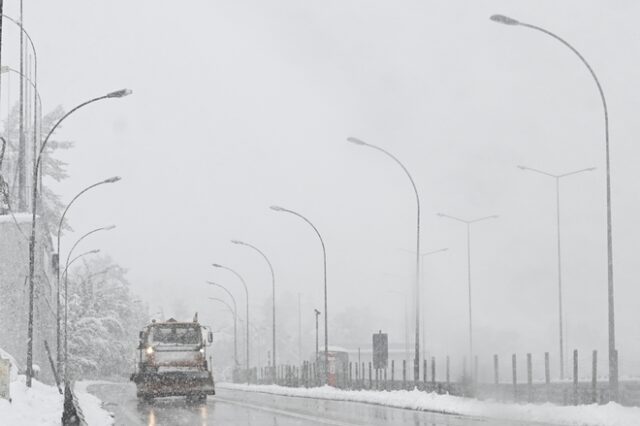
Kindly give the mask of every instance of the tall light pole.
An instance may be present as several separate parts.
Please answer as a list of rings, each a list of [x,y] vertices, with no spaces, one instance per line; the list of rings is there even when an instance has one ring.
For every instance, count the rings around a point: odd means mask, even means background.
[[[470,230],[471,224],[485,220],[498,218],[498,215],[492,215],[471,220],[467,220],[441,213],[437,213],[438,216],[447,218],[466,224],[467,240],[467,250],[468,294],[468,305],[469,327],[469,357],[470,366],[473,366],[473,337],[472,316],[472,299],[471,276],[471,251]],[[473,367],[469,368],[473,372]]]
[[[82,253],[69,261],[69,258],[67,261],[64,272],[65,280],[65,304],[64,327],[64,370],[64,379],[66,383],[68,380],[68,373],[69,369],[68,364],[68,299],[67,284],[68,270],[71,265],[78,260],[83,257],[92,254],[96,254],[101,251],[97,248],[96,250],[92,250]]]
[[[249,337],[249,326],[250,322],[249,317],[249,295],[248,288],[245,281],[241,275],[234,270],[228,267],[218,264],[213,263],[212,266],[218,268],[224,269],[234,274],[239,279],[243,286],[245,290],[246,296],[246,343],[246,373],[247,383],[251,382],[250,381],[250,375],[249,368],[250,364],[249,351],[250,342]]]
[[[237,368],[239,364],[237,356],[237,306],[235,298],[231,292],[227,288],[220,284],[210,281],[205,282],[210,285],[219,287],[227,293],[233,302],[234,322],[234,368]],[[248,341],[247,344],[248,346]]]
[[[39,121],[41,131],[42,123],[42,104],[37,86],[38,76],[38,60],[37,53],[34,42],[22,24],[23,19],[22,12],[22,1],[20,7],[20,19],[19,21],[3,13],[1,2],[0,3],[0,16],[2,20],[6,19],[16,25],[21,30],[20,42],[21,46],[20,63],[20,71],[16,71],[20,76],[20,82],[21,86],[20,90],[21,96],[20,115],[21,143],[24,143],[23,126],[23,104],[22,106],[24,84],[23,86],[23,79],[27,79],[34,88],[34,106],[33,129],[33,145],[34,165],[36,160],[38,131],[37,127]],[[24,75],[23,46],[23,36],[25,36],[31,46],[34,60],[34,77],[32,81]],[[21,192],[20,198],[23,199],[25,195]],[[0,44],[1,42],[1,26],[0,24]],[[38,105],[40,114],[37,113]],[[35,102],[39,100],[39,105]]]
[[[379,151],[386,155],[397,163],[403,170],[409,179],[415,194],[417,207],[416,222],[416,241],[415,264],[415,308],[416,312],[415,317],[415,343],[414,366],[414,381],[419,382],[420,348],[420,260],[420,200],[417,188],[413,178],[406,167],[396,157],[386,150],[353,137],[350,137],[346,140],[357,145],[369,147]]]
[[[595,82],[602,104],[604,115],[605,154],[606,170],[606,199],[607,221],[607,259],[608,281],[608,328],[609,340],[608,344],[609,366],[609,378],[610,392],[614,401],[618,400],[618,362],[615,341],[615,322],[614,299],[613,264],[612,222],[611,203],[610,152],[609,145],[609,117],[606,100],[603,89],[593,69],[580,52],[565,40],[557,35],[547,30],[537,26],[520,22],[514,19],[501,15],[493,15],[490,19],[496,22],[512,26],[519,26],[535,30],[545,34],[555,39],[573,52],[580,60],[587,69]]]
[[[227,302],[222,299],[213,297],[208,298],[213,301],[217,301],[224,304],[229,310],[232,315],[234,322],[234,369],[238,365],[237,358],[237,313],[234,305],[233,309]]]
[[[131,91],[127,89],[122,89],[84,102],[76,106],[59,119],[53,126],[40,146],[33,171],[32,200],[32,208],[31,233],[29,243],[29,272],[28,276],[29,290],[28,325],[26,372],[26,386],[31,387],[33,372],[33,326],[34,292],[35,253],[36,235],[37,215],[38,179],[38,174],[42,158],[42,154],[52,134],[64,120],[76,111],[85,106],[104,99],[119,98],[129,95]]]
[[[77,258],[72,261],[70,261],[72,255],[77,246],[86,238],[95,233],[102,231],[109,231],[115,229],[115,225],[109,225],[111,226],[102,227],[94,229],[86,233],[76,240],[69,252],[67,257],[63,274],[64,278],[64,296],[65,300],[64,313],[64,375],[65,381],[68,379],[67,373],[68,367],[67,361],[68,357],[68,340],[67,336],[68,316],[68,268]],[[91,254],[98,253],[99,250],[85,253],[86,254]],[[57,372],[61,372],[59,368]]]
[[[283,212],[292,214],[300,218],[313,228],[321,243],[323,254],[323,266],[324,288],[324,334],[325,346],[324,363],[325,383],[329,385],[329,379],[328,344],[328,307],[327,284],[327,264],[326,247],[323,239],[319,231],[311,221],[299,213],[279,206],[271,206],[271,209],[277,212]]]
[[[56,268],[57,292],[57,331],[56,335],[57,349],[57,368],[59,373],[61,371],[62,361],[61,330],[61,317],[60,313],[61,309],[60,261],[60,250],[61,232],[65,217],[69,209],[79,197],[91,189],[104,184],[108,184],[117,182],[122,179],[116,176],[93,184],[80,191],[66,206],[60,218],[57,231],[57,250],[55,258]]]
[[[261,255],[267,263],[271,273],[272,289],[272,369],[273,367],[272,374],[275,375],[276,361],[276,305],[275,282],[275,275],[273,267],[267,256],[259,249],[251,244],[242,241],[236,240],[230,241],[234,244],[241,245],[249,247]]]
[[[595,167],[587,168],[561,174],[554,174],[520,165],[517,167],[522,170],[534,172],[543,175],[553,178],[555,180],[556,198],[556,223],[557,245],[557,267],[558,289],[559,330],[559,344],[560,366],[560,379],[564,380],[564,361],[563,338],[563,313],[562,290],[561,248],[560,215],[560,179],[564,177],[570,176],[581,173],[595,170]]]
[[[421,262],[421,276],[420,281],[424,287],[424,258],[427,256],[443,252],[448,251],[448,248],[441,248],[433,251],[425,252],[420,254]],[[422,344],[423,350],[422,349],[423,356],[423,360],[425,355],[426,337],[426,331],[425,320],[424,318],[425,314],[423,311],[422,316]],[[412,253],[414,251],[409,250],[404,250]]]

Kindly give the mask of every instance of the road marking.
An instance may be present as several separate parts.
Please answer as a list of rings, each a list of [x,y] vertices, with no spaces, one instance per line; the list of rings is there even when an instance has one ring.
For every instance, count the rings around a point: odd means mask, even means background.
[[[214,401],[219,401],[225,403],[241,406],[285,416],[291,417],[323,424],[337,426],[362,426],[357,424],[344,422],[338,420],[334,420],[297,413],[268,407],[230,400],[216,396]]]

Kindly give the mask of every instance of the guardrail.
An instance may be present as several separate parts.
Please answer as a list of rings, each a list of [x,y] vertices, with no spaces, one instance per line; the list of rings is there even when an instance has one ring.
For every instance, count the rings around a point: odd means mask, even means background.
[[[79,403],[75,395],[69,382],[65,382],[64,399],[64,403],[62,417],[62,426],[88,426],[83,414]]]

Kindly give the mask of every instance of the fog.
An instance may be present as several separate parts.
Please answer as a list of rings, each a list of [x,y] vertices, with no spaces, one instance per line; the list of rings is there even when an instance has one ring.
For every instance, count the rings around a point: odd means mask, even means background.
[[[207,323],[229,322],[225,312],[205,297],[222,295],[204,283],[206,279],[225,284],[244,303],[243,289],[232,274],[210,267],[216,261],[242,273],[249,287],[253,321],[270,326],[271,281],[267,265],[254,251],[229,243],[235,238],[263,249],[275,267],[279,325],[297,323],[297,293],[301,293],[305,353],[312,350],[313,307],[322,310],[322,248],[312,229],[298,218],[269,210],[275,204],[305,214],[321,232],[327,247],[330,344],[352,347],[370,345],[370,332],[387,331],[392,343],[403,345],[405,332],[403,292],[412,306],[416,207],[414,193],[402,169],[381,153],[346,142],[350,135],[384,148],[399,158],[413,175],[421,197],[422,250],[450,249],[424,258],[421,306],[424,313],[426,351],[461,356],[467,351],[467,258],[465,225],[435,215],[440,212],[467,219],[497,214],[500,218],[472,225],[471,252],[475,348],[479,355],[532,352],[558,355],[555,186],[553,179],[516,168],[521,164],[557,174],[593,166],[597,170],[561,179],[562,258],[567,349],[607,351],[607,283],[603,107],[592,79],[577,57],[553,39],[523,28],[498,25],[487,18],[497,12],[555,31],[581,51],[599,75],[610,111],[613,226],[617,336],[622,375],[639,374],[637,320],[636,254],[639,238],[637,188],[639,87],[631,83],[640,71],[637,52],[639,3],[631,1],[447,1],[193,1],[188,3],[114,0],[106,2],[36,0],[25,5],[25,24],[38,48],[38,84],[46,112],[61,104],[67,110],[86,99],[124,87],[133,89],[133,96],[94,105],[66,121],[57,138],[75,141],[75,148],[63,154],[72,177],[60,184],[48,182],[66,201],[87,185],[117,174],[124,180],[89,194],[68,214],[74,232],[63,239],[65,249],[86,230],[113,223],[119,228],[86,244],[87,250],[96,245],[128,269],[133,289],[149,304],[152,315],[162,309],[166,317],[200,312]],[[347,311],[366,324],[357,341],[334,340],[347,325],[338,320]],[[16,16],[15,5],[6,4],[5,14]],[[2,60],[12,61],[10,48]]]

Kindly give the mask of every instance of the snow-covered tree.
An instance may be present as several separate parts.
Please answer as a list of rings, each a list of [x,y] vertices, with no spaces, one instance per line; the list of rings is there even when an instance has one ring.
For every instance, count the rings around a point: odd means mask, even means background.
[[[130,285],[126,278],[126,270],[114,263],[107,257],[100,257],[85,261],[83,265],[73,270],[69,277],[69,333],[68,338],[70,371],[73,378],[86,377],[104,377],[122,375],[133,369],[133,361],[138,341],[138,333],[148,321],[147,306],[135,298],[130,289]]]
[[[45,148],[41,162],[42,166],[40,209],[40,214],[49,229],[55,230],[61,213],[64,206],[57,195],[45,184],[50,179],[56,182],[60,182],[68,177],[66,163],[54,155],[61,150],[69,149],[73,146],[73,142],[55,140],[54,135]],[[12,109],[5,121],[3,136],[6,141],[6,148],[0,170],[0,186],[4,180],[6,209],[10,206],[14,211],[17,207],[19,119],[19,108],[17,104]],[[62,107],[58,106],[42,117],[41,132],[38,128],[38,135],[43,139],[65,112]],[[27,167],[32,168],[33,158],[32,149],[27,149]],[[29,129],[25,137],[29,146],[33,140],[33,129]],[[27,175],[31,177],[31,171]]]

